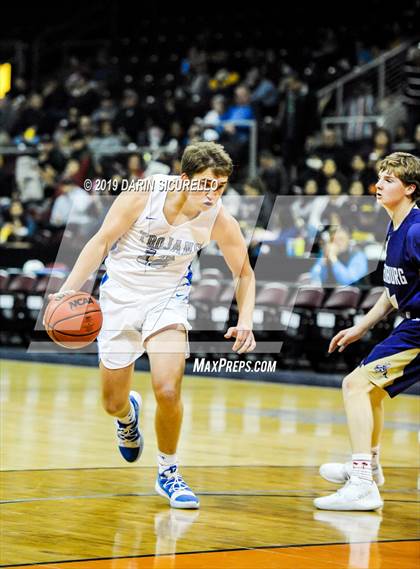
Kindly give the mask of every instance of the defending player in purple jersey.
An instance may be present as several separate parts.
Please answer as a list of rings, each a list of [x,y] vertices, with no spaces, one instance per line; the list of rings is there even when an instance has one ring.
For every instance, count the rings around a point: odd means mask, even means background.
[[[323,464],[320,469],[321,476],[330,482],[345,483],[344,487],[333,494],[315,499],[314,503],[317,508],[331,510],[375,510],[383,505],[378,488],[385,482],[379,459],[379,446],[384,421],[383,398],[387,394],[392,398],[420,380],[420,211],[415,203],[420,197],[420,159],[408,153],[396,152],[386,157],[380,164],[378,181],[376,185],[378,202],[385,208],[391,219],[386,239],[386,257],[383,276],[385,290],[373,308],[353,327],[340,331],[331,341],[329,351],[344,350],[347,345],[358,340],[371,328],[393,310],[399,310],[403,317],[402,321],[385,340],[378,344],[356,369],[343,380],[343,395],[352,449],[352,462],[334,463]]]

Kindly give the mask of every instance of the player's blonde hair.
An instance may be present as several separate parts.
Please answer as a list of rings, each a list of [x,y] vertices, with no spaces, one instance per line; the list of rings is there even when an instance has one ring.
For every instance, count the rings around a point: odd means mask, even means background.
[[[380,173],[387,171],[393,174],[402,181],[404,185],[409,185],[413,184],[417,187],[411,195],[411,200],[416,201],[420,199],[420,159],[412,154],[404,152],[395,152],[385,157],[379,164],[378,171]]]
[[[184,151],[181,162],[181,171],[191,178],[196,174],[202,172],[208,168],[212,169],[216,175],[221,175],[230,176],[233,169],[233,163],[231,158],[222,145],[212,142],[197,142],[188,145]]]

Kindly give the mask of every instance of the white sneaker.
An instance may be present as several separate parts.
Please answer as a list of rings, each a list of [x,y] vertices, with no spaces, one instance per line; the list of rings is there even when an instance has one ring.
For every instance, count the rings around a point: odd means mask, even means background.
[[[318,509],[325,510],[350,511],[366,511],[375,510],[383,506],[383,502],[380,496],[379,491],[375,482],[367,482],[352,476],[343,487],[333,494],[315,499],[314,504]]]
[[[183,479],[178,470],[177,464],[173,464],[167,468],[163,473],[158,473],[155,485],[155,491],[161,496],[168,499],[171,507],[183,509],[197,509],[201,506],[199,500]]]
[[[339,483],[343,484],[350,479],[352,471],[352,462],[347,462],[345,463],[326,463],[322,465],[319,470],[319,474],[326,480],[330,482],[339,484]],[[378,487],[383,486],[385,480],[380,463],[376,468],[372,468],[372,476]]]

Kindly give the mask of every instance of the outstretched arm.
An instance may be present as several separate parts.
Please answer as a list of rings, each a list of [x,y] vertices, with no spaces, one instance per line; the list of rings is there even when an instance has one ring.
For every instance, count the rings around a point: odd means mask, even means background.
[[[342,330],[334,336],[330,343],[328,351],[330,354],[339,346],[339,352],[341,352],[350,344],[358,340],[365,335],[367,331],[373,327],[381,320],[387,316],[394,308],[389,300],[385,290],[375,304],[363,318],[355,325],[349,328]]]
[[[226,210],[222,207],[213,228],[211,238],[216,241],[232,273],[234,281],[239,314],[237,326],[230,328],[225,335],[226,338],[235,337],[236,339],[232,349],[240,353],[249,352],[255,349],[256,343],[252,332],[253,314],[255,303],[255,276],[250,264],[246,244],[238,223]]]
[[[118,196],[108,212],[100,229],[87,243],[82,250],[73,268],[68,277],[57,294],[51,296],[55,298],[59,298],[80,289],[92,273],[96,271],[111,248],[114,243],[129,229],[143,210],[147,200],[148,192],[124,192]]]

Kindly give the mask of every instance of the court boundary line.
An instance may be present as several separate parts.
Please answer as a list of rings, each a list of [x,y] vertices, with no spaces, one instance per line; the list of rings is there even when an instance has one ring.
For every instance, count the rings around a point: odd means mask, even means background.
[[[94,561],[109,561],[123,559],[135,559],[159,557],[191,555],[196,554],[218,553],[242,551],[247,551],[271,549],[287,549],[303,547],[319,547],[339,545],[365,544],[380,543],[385,543],[420,542],[420,538],[409,538],[405,539],[395,539],[371,541],[339,542],[300,544],[277,545],[265,546],[245,547],[229,548],[210,550],[204,550],[174,553],[150,554],[109,557],[89,558],[66,560],[61,560],[20,564],[4,565],[0,565],[0,568],[7,569],[13,567],[33,567],[45,565],[50,565],[58,563],[80,563],[85,561],[89,562]]]
[[[1,500],[0,505],[17,504],[37,502],[62,501],[71,500],[109,499],[118,498],[141,498],[158,497],[158,493],[148,492],[142,493],[128,493],[106,494],[91,495],[71,496],[56,496],[46,497],[20,498],[9,500]],[[294,491],[278,493],[264,491],[260,493],[234,492],[196,492],[200,496],[210,496],[217,497],[228,496],[233,498],[250,497],[290,498],[296,498],[309,499],[318,496],[318,493],[300,494]],[[419,504],[420,500],[413,500],[397,499],[387,498],[387,502],[408,504],[410,503]],[[404,494],[404,491],[395,490],[391,492]],[[406,494],[413,492],[409,490],[405,492]]]

